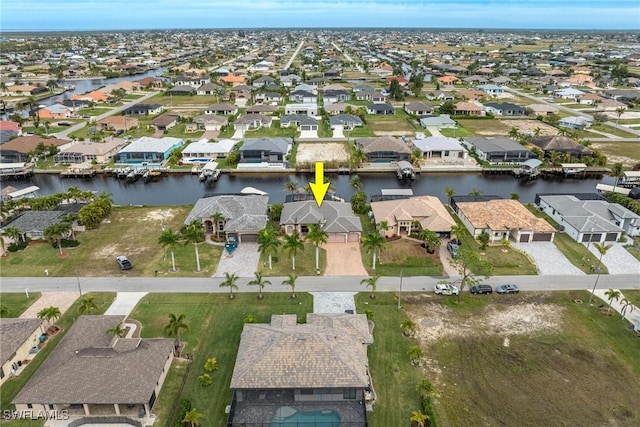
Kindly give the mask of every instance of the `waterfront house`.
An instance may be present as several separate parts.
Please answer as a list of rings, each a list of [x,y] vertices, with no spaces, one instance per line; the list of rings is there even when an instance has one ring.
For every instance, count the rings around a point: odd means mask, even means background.
[[[27,210],[2,226],[2,231],[9,227],[13,227],[19,230],[20,234],[20,239],[25,242],[27,238],[33,240],[44,239],[44,230],[51,225],[59,222],[64,214],[66,212],[59,210],[39,211]]]
[[[0,386],[8,379],[18,374],[35,355],[39,350],[39,338],[43,332],[42,327],[43,319],[17,318],[0,318]]]
[[[219,158],[225,158],[238,142],[231,139],[225,139],[215,142],[210,142],[205,138],[189,144],[182,151],[182,162],[192,162],[196,161],[201,162],[205,162]]]
[[[366,154],[368,162],[377,163],[388,163],[393,161],[408,160],[411,153],[411,149],[409,145],[400,140],[390,136],[383,137],[357,138],[355,141],[356,146],[362,150]]]
[[[149,137],[142,137],[133,141],[117,153],[115,157],[115,163],[128,166],[160,166],[164,164],[174,150],[183,146],[184,143],[182,139],[170,137],[157,138]]]
[[[280,219],[280,225],[284,230],[286,234],[292,234],[296,231],[303,236],[307,234],[309,225],[320,225],[321,229],[328,234],[328,242],[340,243],[355,242],[359,242],[362,232],[362,225],[359,217],[354,214],[350,203],[325,200],[319,208],[315,200],[307,200],[284,203]]]
[[[633,236],[640,236],[640,216],[626,208],[616,203],[612,203],[600,197],[593,197],[593,194],[587,195],[575,194],[577,195],[537,195],[535,201],[542,211],[548,215],[561,226],[562,230],[578,242],[585,243],[596,243],[615,242],[619,240],[623,233]]]
[[[550,152],[556,152],[564,154],[569,154],[570,156],[580,158],[584,156],[589,156],[593,154],[591,150],[568,137],[559,135],[552,136],[543,136],[530,138],[529,143],[543,150],[546,156],[550,156]]]
[[[455,225],[455,221],[441,202],[436,196],[420,196],[410,197],[403,199],[386,200],[371,202],[371,208],[375,222],[379,227],[382,222],[386,222],[387,229],[380,229],[381,233],[386,237],[397,235],[409,235],[415,227],[415,223],[418,223],[420,229],[429,230],[436,232],[441,236],[449,236],[451,227]]]
[[[244,143],[239,150],[240,156],[238,168],[249,167],[286,167],[286,157],[290,152],[294,141],[290,138],[279,137],[273,138],[264,137],[260,138],[246,139]]]
[[[412,145],[421,151],[423,157],[427,159],[440,159],[444,161],[454,161],[460,159],[465,159],[467,156],[467,152],[457,139],[448,137],[435,137],[431,137],[419,138],[411,140]]]
[[[20,124],[16,122],[12,121],[4,120],[0,120],[0,144],[2,144],[19,135],[23,132],[22,131]]]
[[[465,137],[464,144],[469,148],[475,147],[475,151],[480,159],[493,163],[520,163],[536,157],[535,153],[513,140],[505,137]]]
[[[124,146],[124,142],[115,139],[102,142],[95,142],[81,141],[75,142],[71,145],[61,150],[53,157],[56,164],[73,164],[90,163],[95,162],[101,164],[108,163],[118,152]]]
[[[512,240],[519,243],[525,243],[539,241],[553,241],[556,229],[543,219],[537,217],[533,214],[521,203],[517,200],[507,199],[495,199],[491,200],[465,201],[455,201],[455,211],[462,223],[472,235],[474,239],[484,232],[488,234],[490,243],[498,243],[504,240]]]
[[[228,237],[235,237],[240,242],[256,242],[259,231],[265,228],[267,223],[268,195],[238,194],[236,195],[218,195],[199,199],[184,221],[185,225],[191,224],[194,220],[202,222],[206,233],[210,234],[221,231]],[[216,213],[220,213],[223,219],[216,223],[213,218]]]
[[[70,108],[60,103],[56,103],[52,105],[42,108],[38,110],[38,115],[41,120],[54,119],[64,119],[72,117],[74,115],[74,111]]]
[[[229,415],[228,425],[268,424],[284,422],[298,412],[305,413],[314,412],[326,416],[333,416],[331,424],[338,423],[356,426],[366,426],[365,391],[371,391],[372,383],[368,367],[367,346],[374,342],[366,316],[362,314],[322,314],[308,313],[306,323],[298,323],[296,315],[272,315],[270,324],[244,324],[230,386],[233,391],[232,411]]]
[[[1,145],[0,146],[0,162],[5,163],[17,163],[29,161],[30,153],[35,151],[37,147],[41,144],[47,147],[54,147],[59,150],[70,146],[72,142],[69,140],[55,138],[51,138],[35,135],[23,135],[10,140]]]
[[[174,339],[160,338],[120,338],[104,332],[123,322],[126,316],[79,316],[62,339],[12,401],[17,411],[28,416],[29,412],[54,413],[65,411],[71,416],[112,415],[129,416],[136,419],[145,416],[150,416],[174,357]]]

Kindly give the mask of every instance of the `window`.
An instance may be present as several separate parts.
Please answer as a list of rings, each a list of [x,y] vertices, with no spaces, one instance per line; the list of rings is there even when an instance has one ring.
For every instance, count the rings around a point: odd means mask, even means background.
[[[30,409],[34,408],[33,407],[33,405],[31,404],[27,404],[27,408]]]
[[[49,406],[48,404],[49,410],[53,410],[55,409],[53,404],[49,404]]]
[[[346,399],[356,399],[356,389],[350,388],[343,390],[343,398]]]
[[[300,392],[301,395],[312,395],[314,394],[314,390],[312,389],[301,389]]]

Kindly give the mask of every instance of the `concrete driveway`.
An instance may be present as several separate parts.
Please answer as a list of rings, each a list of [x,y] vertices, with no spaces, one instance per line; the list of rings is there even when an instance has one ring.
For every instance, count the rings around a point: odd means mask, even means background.
[[[301,130],[300,133],[300,139],[317,139],[318,137],[318,132],[315,130]]]
[[[240,277],[253,277],[257,270],[259,259],[258,244],[244,242],[239,244],[237,249],[230,255],[224,250],[216,271],[213,277],[224,277],[224,272],[235,273]]]
[[[625,249],[622,244],[617,243],[613,243],[613,245],[602,258],[602,262],[607,268],[609,274],[636,274],[640,275],[640,262]],[[590,245],[589,250],[599,259],[600,254],[594,245]]]
[[[511,245],[515,248],[529,255],[535,262],[539,275],[584,275],[584,272],[573,265],[555,245],[554,243],[546,242],[516,243],[512,242]]]
[[[324,276],[369,276],[363,265],[361,256],[359,243],[355,242],[347,243],[328,243],[322,246],[326,250],[327,258],[327,265]]]

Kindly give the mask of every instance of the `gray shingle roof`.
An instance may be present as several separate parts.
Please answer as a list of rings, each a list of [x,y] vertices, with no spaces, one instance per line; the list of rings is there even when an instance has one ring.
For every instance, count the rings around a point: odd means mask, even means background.
[[[285,203],[281,214],[280,225],[292,225],[301,224],[305,225],[321,223],[323,230],[329,233],[334,232],[362,232],[362,225],[359,217],[355,216],[349,203],[330,201],[324,201],[319,208],[314,200],[304,201]]]
[[[298,123],[301,125],[317,125],[318,121],[316,119],[309,116],[305,114],[293,114],[289,115],[286,115],[281,118],[281,124],[290,123]]]
[[[594,232],[619,232],[623,230],[613,223],[614,219],[611,213],[611,209],[619,215],[628,211],[629,218],[637,215],[618,204],[613,204],[606,201],[598,200],[579,200],[575,196],[567,195],[544,195],[539,198],[552,207],[563,217],[566,222],[579,231],[585,232],[589,232],[593,229]]]
[[[65,214],[61,211],[26,211],[10,222],[4,225],[1,229],[5,229],[8,227],[15,227],[23,234],[34,231],[42,231],[52,224],[58,222],[59,218]]]
[[[350,114],[338,114],[329,118],[330,125],[342,125],[347,124],[362,125],[362,120],[357,116]]]
[[[42,319],[0,318],[0,366],[4,365],[24,343],[42,323]]]
[[[484,153],[502,153],[506,151],[513,152],[531,152],[520,144],[506,137],[493,137],[489,138],[481,137],[469,137],[464,140],[474,146]]]
[[[341,388],[346,387],[363,388],[369,385],[367,373],[367,344],[373,343],[373,338],[369,330],[366,316],[349,314],[308,314],[306,324],[297,324],[295,315],[273,315],[271,324],[245,324],[231,381],[231,389],[282,388]]]
[[[220,212],[226,220],[224,232],[256,232],[265,228],[267,220],[267,205],[269,197],[265,195],[219,195],[210,197],[203,198],[197,201],[194,207],[185,220],[184,224],[189,224],[194,220],[201,220],[205,218],[211,218],[216,212]]]
[[[253,151],[253,150],[270,152],[275,153],[280,153],[287,154],[289,145],[293,143],[291,138],[278,137],[272,138],[264,137],[262,138],[246,139],[243,145],[238,151]]]
[[[107,329],[112,328],[124,320],[125,316],[80,316],[72,327],[15,398],[12,403],[32,404],[37,403],[103,404],[144,403],[149,401],[168,359],[173,351],[174,343],[172,339],[155,339],[121,338],[112,341],[112,336],[106,333]]]

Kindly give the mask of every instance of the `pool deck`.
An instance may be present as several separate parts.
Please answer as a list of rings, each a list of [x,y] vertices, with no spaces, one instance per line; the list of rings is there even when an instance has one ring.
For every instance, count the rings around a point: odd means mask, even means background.
[[[307,402],[293,401],[293,390],[267,390],[262,392],[250,391],[247,401],[237,402],[234,410],[234,414],[231,426],[256,427],[269,427],[273,421],[279,426],[283,415],[289,416],[293,414],[289,407],[302,412],[310,412],[326,410],[332,410],[340,415],[340,426],[349,427],[366,427],[365,409],[362,401],[355,400],[351,401],[329,401]],[[288,406],[286,415],[278,409]]]

